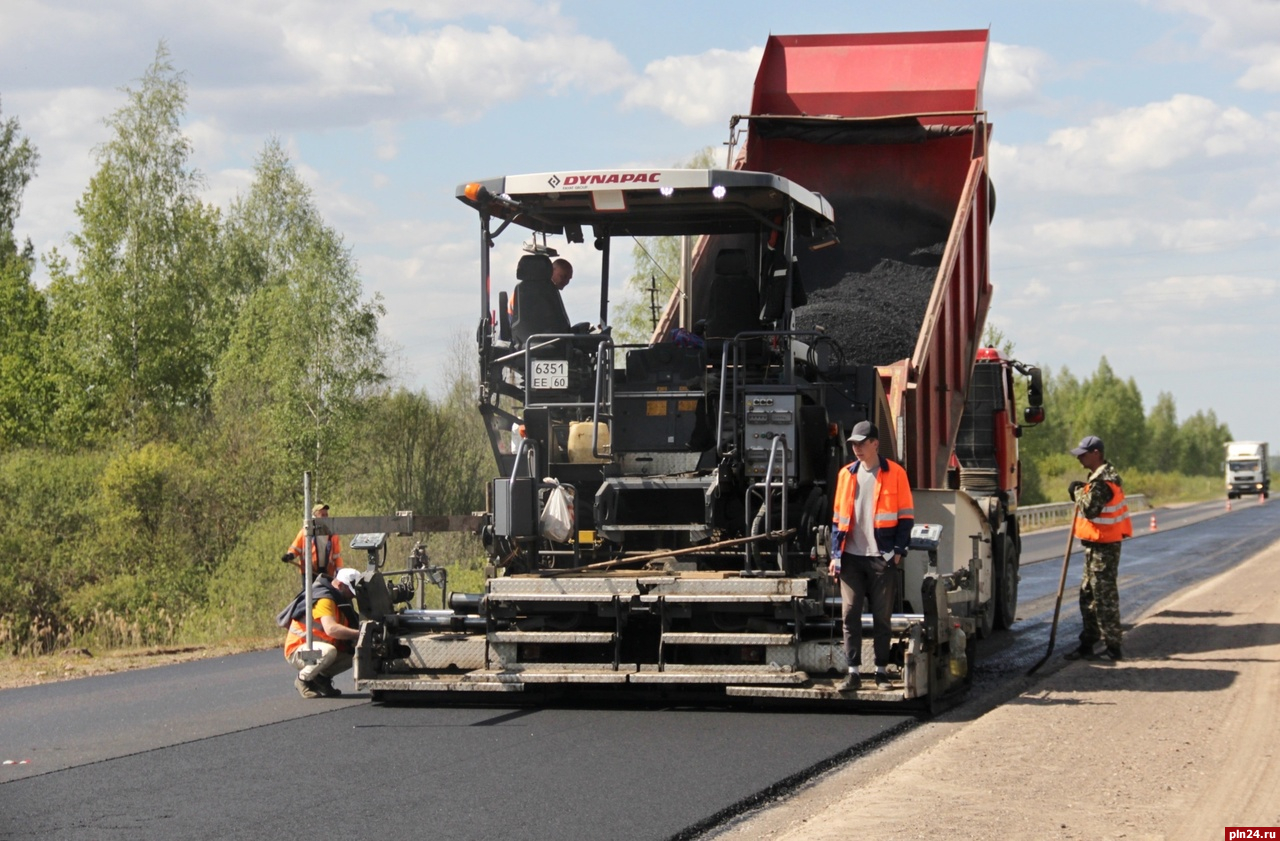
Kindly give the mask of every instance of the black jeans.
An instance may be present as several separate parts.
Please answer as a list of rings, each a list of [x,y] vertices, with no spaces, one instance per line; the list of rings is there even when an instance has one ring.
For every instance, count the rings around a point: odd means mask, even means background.
[[[875,664],[877,668],[887,666],[890,658],[891,622],[896,597],[897,569],[895,564],[878,556],[864,556],[844,555],[841,560],[840,582],[843,613],[843,630],[844,650],[850,666],[860,666],[862,657],[862,613],[865,600],[869,594],[873,621],[873,639]]]

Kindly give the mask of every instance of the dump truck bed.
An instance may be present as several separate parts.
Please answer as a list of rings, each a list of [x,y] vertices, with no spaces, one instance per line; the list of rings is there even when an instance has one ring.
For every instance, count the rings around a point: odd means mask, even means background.
[[[846,364],[871,364],[881,369],[901,456],[914,487],[943,487],[991,295],[987,260],[988,222],[994,204],[985,163],[990,127],[981,106],[988,33],[984,30],[965,31],[769,37],[756,79],[751,113],[733,120],[747,125],[745,145],[733,165],[746,170],[777,173],[822,195],[834,207],[839,244],[799,255],[800,274],[808,300],[795,308],[795,329],[820,329],[840,342]],[[704,241],[695,264],[692,287],[693,320],[708,315],[711,262],[717,250],[731,242],[721,238]],[[662,328],[669,327],[678,303],[674,298]]]

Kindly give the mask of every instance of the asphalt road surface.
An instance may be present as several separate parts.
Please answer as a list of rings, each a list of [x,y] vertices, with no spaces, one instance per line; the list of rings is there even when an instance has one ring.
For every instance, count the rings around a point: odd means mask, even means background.
[[[317,835],[378,841],[422,836],[452,839],[635,838],[689,837],[912,726],[911,716],[689,709],[481,709],[378,706],[359,696],[324,702],[301,700],[292,689],[292,672],[277,651],[270,651],[0,692],[0,762],[0,780],[0,839],[293,838]],[[1280,537],[1280,504],[1244,501],[1225,517],[1222,502],[1156,512],[1159,530],[1150,534],[1147,512],[1135,518],[1137,536],[1125,546],[1121,567],[1122,613],[1133,617],[1169,594],[1232,566]],[[1017,680],[1045,651],[1067,536],[1059,528],[1026,537],[1018,624],[980,645],[973,696],[990,697]],[[1081,561],[1073,555],[1057,638],[1059,652],[1073,645],[1080,626],[1074,597]]]

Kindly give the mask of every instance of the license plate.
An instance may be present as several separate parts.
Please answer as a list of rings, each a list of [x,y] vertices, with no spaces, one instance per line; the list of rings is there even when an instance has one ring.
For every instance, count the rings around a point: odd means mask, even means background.
[[[533,365],[532,387],[536,390],[564,390],[568,388],[568,362],[564,360],[534,360]]]

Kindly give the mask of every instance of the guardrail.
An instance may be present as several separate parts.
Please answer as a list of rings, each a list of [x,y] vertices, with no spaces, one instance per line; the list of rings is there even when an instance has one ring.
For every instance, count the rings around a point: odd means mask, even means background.
[[[1023,532],[1055,525],[1065,524],[1070,521],[1075,503],[1063,502],[1020,507],[1017,512],[1019,530]],[[1126,495],[1126,502],[1131,510],[1147,510],[1150,506],[1144,494]]]

